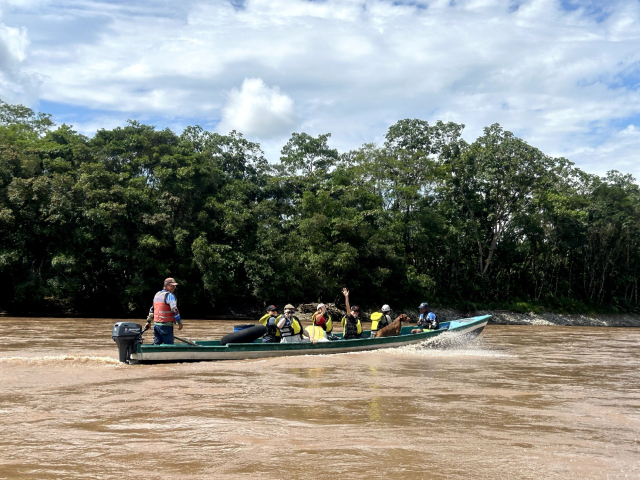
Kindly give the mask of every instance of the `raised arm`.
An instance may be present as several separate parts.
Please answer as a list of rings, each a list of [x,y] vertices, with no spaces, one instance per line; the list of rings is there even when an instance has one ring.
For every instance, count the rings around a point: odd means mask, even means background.
[[[345,298],[346,310],[346,316],[348,316],[350,312],[349,296],[349,292],[347,288],[345,286],[342,291],[343,294]]]

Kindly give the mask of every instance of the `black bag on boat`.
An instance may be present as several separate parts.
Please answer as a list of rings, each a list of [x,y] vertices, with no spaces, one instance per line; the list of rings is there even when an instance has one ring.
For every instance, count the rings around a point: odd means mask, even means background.
[[[231,333],[226,335],[221,338],[220,343],[221,346],[224,346],[230,343],[251,343],[259,338],[263,336],[267,333],[267,328],[262,325],[256,325],[256,326]]]

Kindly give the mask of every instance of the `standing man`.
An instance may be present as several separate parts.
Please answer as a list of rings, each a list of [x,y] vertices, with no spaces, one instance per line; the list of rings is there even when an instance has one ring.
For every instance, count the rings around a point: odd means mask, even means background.
[[[147,325],[154,321],[154,345],[169,344],[174,344],[173,324],[177,322],[179,331],[183,328],[179,311],[177,307],[177,301],[174,293],[178,284],[172,277],[165,279],[163,289],[155,294],[152,307],[151,306],[147,320]]]
[[[349,299],[349,292],[346,287],[342,289],[345,297],[345,301],[347,312],[348,312],[346,316],[342,318],[343,336],[344,339],[357,339],[361,337],[362,327],[359,317],[359,307],[356,305],[350,306]]]

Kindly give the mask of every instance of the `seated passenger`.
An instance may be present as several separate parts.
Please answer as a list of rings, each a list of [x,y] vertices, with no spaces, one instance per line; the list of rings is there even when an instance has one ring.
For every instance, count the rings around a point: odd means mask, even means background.
[[[428,323],[427,326],[429,330],[438,330],[439,328],[439,319],[438,321],[437,316],[434,312],[430,311],[429,311],[427,315],[427,319]]]
[[[390,324],[393,321],[390,314],[390,306],[386,304],[382,306],[381,312],[376,312],[371,315],[371,319],[372,323],[371,328],[371,338],[375,337],[378,330],[379,330]]]
[[[426,302],[422,302],[419,307],[420,314],[419,319],[417,323],[420,328],[412,330],[412,333],[419,333],[423,331],[435,330],[439,330],[439,322],[435,313],[431,311],[428,304]]]
[[[309,334],[303,329],[299,319],[293,315],[295,308],[292,304],[286,304],[283,315],[277,318],[277,326],[280,332],[281,338],[283,343],[298,343],[303,341],[303,336],[308,338]]]
[[[331,335],[332,331],[332,320],[331,316],[327,312],[326,307],[323,303],[317,304],[317,310],[314,314],[312,318],[312,325],[322,328],[327,335]]]
[[[350,306],[349,299],[349,291],[345,288],[343,288],[343,293],[345,297],[345,302],[348,314],[342,318],[343,338],[346,339],[356,339],[361,338],[362,328],[361,322],[359,318],[359,307],[355,305]]]
[[[280,332],[277,326],[277,318],[278,316],[276,307],[274,305],[270,305],[267,309],[267,314],[260,318],[259,323],[267,327],[267,333],[263,336],[262,343],[279,343],[281,340]]]

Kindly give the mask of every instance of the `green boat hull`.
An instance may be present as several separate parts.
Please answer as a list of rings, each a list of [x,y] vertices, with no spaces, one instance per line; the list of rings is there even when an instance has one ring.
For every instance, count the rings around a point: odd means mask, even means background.
[[[477,336],[486,325],[490,316],[486,315],[442,323],[439,330],[422,332],[417,334],[410,333],[415,326],[403,327],[400,336],[377,338],[368,338],[369,331],[365,331],[362,339],[327,341],[314,344],[308,342],[298,343],[240,343],[221,346],[219,341],[196,341],[197,346],[185,344],[161,345],[139,344],[136,352],[131,355],[131,363],[146,363],[233,360],[252,359],[299,355],[325,355],[339,353],[359,352],[417,344],[447,332],[455,332],[470,336]]]

